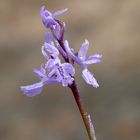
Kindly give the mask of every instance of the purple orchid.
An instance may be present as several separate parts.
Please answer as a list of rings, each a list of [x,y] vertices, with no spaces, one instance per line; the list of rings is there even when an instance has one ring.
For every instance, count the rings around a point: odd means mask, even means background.
[[[43,22],[46,28],[50,28],[51,32],[47,32],[45,35],[45,39],[46,41],[43,46],[42,45],[41,51],[46,61],[45,65],[41,65],[40,69],[34,69],[34,73],[38,76],[41,81],[37,83],[27,86],[22,86],[21,89],[27,96],[34,96],[40,93],[41,93],[43,86],[47,84],[51,84],[60,83],[64,86],[68,86],[72,84],[74,80],[74,78],[75,70],[73,66],[74,65],[69,62],[69,57],[78,64],[82,69],[82,76],[86,82],[94,87],[98,87],[99,86],[96,80],[91,73],[87,68],[89,64],[97,63],[101,61],[102,56],[98,54],[95,54],[90,56],[86,59],[87,52],[89,47],[89,43],[86,39],[85,41],[82,45],[76,56],[74,52],[73,51],[69,46],[68,41],[66,40],[60,44],[60,42],[53,36],[57,34],[60,34],[60,28],[62,25],[63,26],[61,30],[65,28],[65,24],[61,24],[61,26],[60,26],[60,22],[55,18],[68,10],[66,9],[65,9],[58,11],[53,14],[46,10],[44,6],[41,9],[40,14]],[[60,58],[59,60],[59,55],[62,55],[63,58],[67,58],[64,60],[67,62],[63,63],[62,64]],[[65,46],[60,46],[63,44]],[[55,34],[51,33],[54,32]]]
[[[56,84],[58,83],[64,85],[62,86],[67,86],[72,84],[74,79],[75,70],[71,63],[61,63],[61,62],[58,56],[59,54],[59,52],[57,48],[55,47],[53,42],[49,43],[51,44],[45,42],[43,46],[42,47],[42,53],[44,57],[47,61],[44,67],[41,65],[40,69],[34,69],[34,72],[38,77],[41,81],[37,83],[31,85],[25,86],[21,86],[21,90],[28,96],[35,96],[41,93],[42,90],[44,85],[52,84]],[[46,69],[48,70],[48,74],[46,74]]]
[[[43,86],[48,84],[52,84],[59,83],[56,79],[51,77],[49,78],[46,73],[46,71],[43,66],[42,64],[40,68],[41,69],[34,69],[34,72],[40,80],[40,82],[35,83],[31,85],[25,86],[21,86],[21,89],[25,95],[30,97],[35,96],[41,93],[43,89]]]
[[[41,14],[42,21],[44,24],[46,28],[51,28],[51,27],[59,25],[57,21],[56,22],[56,17],[61,15],[67,11],[69,9],[66,8],[62,10],[60,10],[56,12],[53,14],[49,11],[45,9],[45,6],[42,6],[40,12],[40,16]]]
[[[45,9],[45,6],[42,6],[40,12],[40,16],[41,14],[42,21],[46,28],[50,28],[54,30],[54,34],[55,34],[57,38],[60,38],[60,32],[59,34],[60,30],[60,27],[57,19],[56,18],[56,17],[61,15],[67,11],[68,9],[67,8],[60,10],[59,10],[52,14],[51,12]]]
[[[69,45],[68,41],[66,39],[65,41],[65,48],[68,55],[82,68],[82,76],[86,82],[88,84],[92,85],[92,86],[97,88],[98,86],[99,88],[99,85],[94,77],[91,73],[87,68],[87,66],[91,64],[98,63],[101,61],[102,55],[96,54],[94,54],[90,56],[86,59],[87,52],[89,47],[89,43],[86,39],[85,41],[82,45],[79,51],[78,50],[78,55],[74,55],[76,54],[72,51],[74,50],[70,48]]]
[[[81,99],[74,76],[75,74],[74,62],[75,62],[79,65],[82,70],[82,76],[86,83],[93,86],[93,87],[97,88],[99,85],[93,75],[88,69],[89,64],[99,63],[101,61],[102,55],[96,54],[91,55],[87,58],[86,58],[89,47],[89,43],[86,39],[85,41],[81,46],[80,50],[76,53],[73,49],[69,47],[69,44],[67,40],[64,41],[65,25],[65,23],[58,20],[56,17],[66,12],[68,10],[66,9],[60,10],[52,14],[52,13],[47,10],[46,10],[44,6],[42,6],[40,12],[41,17],[44,25],[49,30],[45,35],[45,42],[41,48],[41,50],[42,54],[45,59],[45,63],[41,65],[40,69],[35,69],[33,70],[35,74],[39,79],[40,81],[36,83],[29,85],[20,87],[22,92],[27,96],[32,97],[37,95],[41,93],[45,85],[54,84],[60,84],[65,87],[69,87],[73,93],[74,97],[79,109],[88,134],[90,140],[96,140],[94,129],[90,116],[84,109],[82,102],[81,104]],[[63,61],[60,60],[63,59]]]

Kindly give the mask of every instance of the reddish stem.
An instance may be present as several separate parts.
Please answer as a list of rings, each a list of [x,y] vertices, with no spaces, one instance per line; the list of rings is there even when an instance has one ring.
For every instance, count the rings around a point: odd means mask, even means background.
[[[77,88],[75,81],[74,81],[72,85],[70,86],[69,86],[72,91],[73,94],[78,107],[83,120],[85,126],[88,134],[89,139],[92,140],[96,140],[94,129],[93,125],[91,121],[90,116],[84,109],[84,108],[81,97],[80,98],[80,94]]]

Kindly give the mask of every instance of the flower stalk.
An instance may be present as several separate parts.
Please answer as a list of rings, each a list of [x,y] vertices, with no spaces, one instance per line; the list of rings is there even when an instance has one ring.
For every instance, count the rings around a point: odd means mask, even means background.
[[[96,140],[94,128],[90,118],[90,115],[85,111],[84,106],[82,100],[80,96],[80,94],[77,87],[75,80],[72,85],[71,84],[70,88],[72,92],[78,107],[84,123],[87,133],[88,134],[89,140]]]

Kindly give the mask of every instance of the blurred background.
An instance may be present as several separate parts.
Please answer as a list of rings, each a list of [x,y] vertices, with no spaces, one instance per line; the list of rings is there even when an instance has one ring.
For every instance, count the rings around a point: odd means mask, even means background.
[[[31,98],[27,97],[20,91],[19,87],[22,85],[27,85],[38,81],[38,80],[31,70],[34,68],[38,68],[44,60],[40,50],[41,47],[44,42],[44,34],[46,30],[41,21],[39,13],[40,7],[44,4],[51,12],[68,7],[70,11],[58,18],[66,22],[67,31],[66,32],[65,38],[69,40],[70,44],[75,50],[79,49],[84,39],[88,39],[90,43],[90,47],[89,56],[92,52],[103,54],[103,60],[101,63],[90,66],[90,71],[93,72],[101,87],[95,89],[85,83],[79,72],[76,74],[79,74],[76,78],[86,110],[90,113],[95,126],[97,140],[140,140],[140,54],[140,0],[72,0],[71,1],[61,0],[0,0],[0,140],[87,140],[88,138],[80,115],[74,100],[73,96],[68,88],[64,88],[61,86],[46,86],[41,95]]]

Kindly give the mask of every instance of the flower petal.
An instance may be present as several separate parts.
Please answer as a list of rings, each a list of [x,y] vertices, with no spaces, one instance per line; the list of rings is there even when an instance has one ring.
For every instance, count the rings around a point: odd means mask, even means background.
[[[57,48],[51,44],[47,43],[44,44],[46,50],[51,54],[53,54],[57,56],[59,55],[59,52]]]
[[[96,88],[99,87],[99,86],[96,80],[93,76],[88,70],[89,69],[84,69],[82,72],[82,76],[86,82],[86,83],[91,85]]]
[[[74,80],[74,78],[73,78],[69,76],[70,77],[66,77],[62,79],[62,86],[66,87],[67,86],[72,84]]]
[[[22,86],[20,87],[22,91],[23,91],[25,95],[30,97],[35,96],[41,93],[42,89],[43,89],[43,85],[45,85],[41,82],[36,83],[31,85],[26,86]]]
[[[85,41],[82,45],[78,53],[78,57],[83,61],[86,59],[86,55],[89,47],[89,43],[88,40],[85,40]]]
[[[57,24],[56,24],[53,26],[54,32],[55,37],[59,40],[61,35],[60,36],[61,31],[60,30],[60,26]]]
[[[44,57],[44,58],[48,60],[49,58],[49,57],[45,49],[45,48],[44,44],[41,48],[41,51]]]
[[[54,17],[49,16],[48,17],[44,17],[44,20],[42,20],[44,25],[45,25],[46,28],[49,28],[55,26],[53,25],[58,25],[58,23],[52,18]]]
[[[63,63],[62,65],[61,63],[61,68],[63,73],[62,76],[62,86],[67,86],[72,84],[74,79],[75,70],[73,66],[71,65],[73,64],[67,63]]]
[[[46,16],[52,16],[51,12],[50,12],[44,8],[46,7],[44,6],[42,6],[40,10],[40,13],[41,17],[44,16],[48,17]]]
[[[68,63],[64,63],[63,62],[62,67],[66,72],[68,74],[71,76],[74,76],[75,72],[75,70],[72,64]]]
[[[69,10],[67,9],[69,8],[64,8],[66,9],[59,10],[54,13],[53,16],[54,17],[61,15]]]
[[[56,22],[53,18],[52,15],[49,11],[45,9],[45,6],[42,6],[40,12],[40,14],[42,21],[46,28],[52,27],[51,26],[56,24]]]
[[[56,70],[56,68],[54,68],[50,70],[48,74],[49,79],[50,78],[54,77],[55,79],[57,77]]]
[[[78,64],[83,68],[86,67],[82,64],[84,63],[74,54],[69,46],[69,44],[67,40],[65,40],[64,43],[65,49],[68,55],[69,56]]]
[[[83,64],[90,64],[99,63],[101,61],[102,57],[102,55],[96,54],[89,56],[87,60],[83,62],[85,63]]]
[[[50,44],[52,43],[53,39],[53,37],[51,33],[50,32],[46,32],[45,35],[45,41]]]
[[[58,49],[54,45],[45,42],[44,45],[42,46],[42,53],[44,55],[44,57],[48,59],[48,55],[47,55],[47,52],[53,57],[56,58],[59,55],[59,52]],[[46,51],[48,51],[46,52]]]
[[[42,6],[40,12],[40,16],[41,14],[42,21],[46,28],[52,27],[53,25],[57,24],[57,23],[50,12],[44,8],[46,7],[44,6]]]
[[[53,59],[55,58],[50,58],[45,65],[45,68],[49,69],[48,70],[49,72],[51,68],[52,69],[56,64],[60,64],[60,60],[58,56],[57,58]]]
[[[40,68],[41,69],[35,69],[33,70],[34,72],[39,78],[41,80],[46,77],[46,71],[43,67],[42,64]]]

